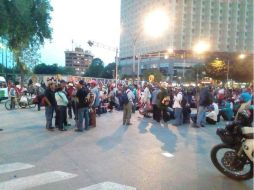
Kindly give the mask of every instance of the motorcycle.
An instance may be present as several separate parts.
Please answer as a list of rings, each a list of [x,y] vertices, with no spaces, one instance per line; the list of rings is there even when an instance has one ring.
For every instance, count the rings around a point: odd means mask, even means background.
[[[227,123],[225,129],[218,128],[216,133],[220,138],[223,143],[217,145],[212,148],[211,153],[211,159],[215,167],[222,173],[228,177],[237,180],[247,180],[253,178],[253,173],[254,151],[254,128],[251,126],[253,118],[253,111],[247,110],[243,110],[239,115],[239,120]]]

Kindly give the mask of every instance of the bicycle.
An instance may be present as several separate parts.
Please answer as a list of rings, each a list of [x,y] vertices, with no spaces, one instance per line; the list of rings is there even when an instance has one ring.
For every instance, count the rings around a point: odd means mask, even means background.
[[[11,110],[16,109],[15,105],[16,106],[18,107],[16,108],[20,108],[24,108],[23,109],[28,107],[29,108],[35,108],[36,106],[37,105],[33,103],[33,99],[35,99],[31,96],[25,95],[23,95],[19,98],[15,98],[15,102],[13,106],[10,99],[9,99],[5,102],[5,106],[6,110]]]

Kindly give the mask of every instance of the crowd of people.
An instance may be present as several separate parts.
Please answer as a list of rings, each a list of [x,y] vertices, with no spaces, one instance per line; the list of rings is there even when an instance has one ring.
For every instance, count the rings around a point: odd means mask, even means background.
[[[202,85],[198,87],[185,87],[181,86],[175,87],[170,86],[167,82],[155,83],[149,83],[145,82],[141,85],[135,84],[112,83],[104,84],[93,79],[87,83],[83,80],[72,82],[61,80],[57,82],[49,79],[46,84],[30,83],[27,90],[28,92],[36,95],[35,102],[38,106],[39,111],[41,106],[45,106],[46,125],[46,129],[53,130],[57,128],[62,131],[66,131],[70,123],[70,119],[75,119],[76,132],[82,132],[96,126],[96,116],[115,110],[119,110],[123,111],[122,125],[131,125],[131,115],[137,111],[146,118],[150,118],[158,122],[167,122],[171,120],[173,125],[177,126],[188,123],[192,123],[192,126],[198,128],[203,127],[207,124],[214,125],[221,120],[221,116],[225,121],[231,121],[237,118],[237,110],[246,108],[253,105],[253,88],[237,89],[229,89],[221,87],[214,87],[211,85]],[[15,96],[14,90],[9,90],[10,98]],[[192,108],[196,108],[197,113],[192,113]],[[51,123],[55,114],[55,124]]]

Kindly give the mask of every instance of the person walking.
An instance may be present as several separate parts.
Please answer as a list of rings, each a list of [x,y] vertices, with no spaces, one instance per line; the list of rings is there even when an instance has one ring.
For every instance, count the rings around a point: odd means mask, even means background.
[[[123,98],[122,96],[123,100],[123,125],[132,125],[132,123],[130,121],[132,112],[133,100],[135,98],[133,93],[128,86],[124,86],[123,89]]]
[[[66,125],[64,125],[66,114],[67,116],[67,108],[68,100],[65,93],[63,92],[63,88],[61,84],[60,84],[57,89],[55,93],[55,97],[57,105],[57,110],[56,108],[58,115],[58,123],[57,121],[58,125],[58,129],[61,131],[65,131],[67,130]]]
[[[45,104],[45,108],[46,124],[46,129],[51,130],[55,129],[54,128],[52,125],[53,114],[56,106],[56,102],[54,92],[55,94],[55,84],[51,82],[49,82],[48,85],[47,90],[46,88],[44,96]]]

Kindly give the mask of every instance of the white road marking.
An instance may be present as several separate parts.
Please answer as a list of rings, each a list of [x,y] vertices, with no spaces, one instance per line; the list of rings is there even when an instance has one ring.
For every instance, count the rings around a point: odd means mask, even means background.
[[[105,182],[101,183],[93,185],[80,189],[78,190],[136,190],[136,188],[134,187],[123,185],[111,182]]]
[[[11,172],[15,171],[20,170],[26,169],[34,167],[33,165],[22,163],[16,162],[18,163],[13,163],[0,165],[0,174]]]
[[[46,184],[60,181],[65,180],[76,177],[77,175],[75,174],[67,173],[59,171],[55,171],[51,172],[48,172],[30,176],[24,177],[19,178],[7,181],[1,182],[0,183],[0,190],[22,190]]]
[[[162,153],[162,155],[169,158],[174,157],[174,155],[169,153],[170,152],[166,152]]]

